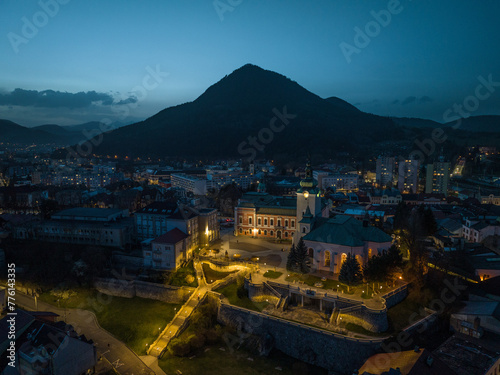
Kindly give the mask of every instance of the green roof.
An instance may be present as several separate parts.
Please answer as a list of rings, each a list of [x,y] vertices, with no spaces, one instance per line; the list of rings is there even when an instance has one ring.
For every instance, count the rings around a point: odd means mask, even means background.
[[[371,226],[364,227],[362,222],[349,216],[343,215],[337,215],[316,228],[302,238],[305,240],[355,247],[364,246],[366,241],[380,243],[391,242],[393,238],[378,228]]]
[[[279,215],[292,216],[296,216],[296,208],[288,207],[258,207],[256,210],[256,214],[264,214]]]

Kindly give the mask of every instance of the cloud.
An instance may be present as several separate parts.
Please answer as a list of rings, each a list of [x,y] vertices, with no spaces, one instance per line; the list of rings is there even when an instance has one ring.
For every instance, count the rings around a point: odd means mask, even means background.
[[[391,102],[391,105],[406,105],[414,103],[422,104],[429,103],[433,102],[435,100],[427,96],[423,96],[419,98],[415,96],[409,96],[404,99],[401,100],[397,99]]]
[[[40,91],[34,90],[27,90],[16,88],[13,92],[0,93],[0,105],[12,105],[24,107],[36,107],[57,108],[61,107],[72,108],[84,108],[89,107],[94,104],[100,104],[106,106],[115,104],[119,105],[137,102],[136,97],[130,97],[115,103],[112,95],[105,93],[99,93],[95,91],[72,93],[49,90]]]
[[[423,96],[419,99],[419,103],[428,103],[433,102],[433,99],[428,96]]]
[[[413,103],[416,101],[416,97],[414,96],[410,96],[401,101],[401,105],[405,105]]]

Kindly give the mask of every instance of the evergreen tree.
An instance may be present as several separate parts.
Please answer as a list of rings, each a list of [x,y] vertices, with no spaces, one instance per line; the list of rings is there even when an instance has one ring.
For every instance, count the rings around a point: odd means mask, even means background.
[[[296,256],[296,250],[295,245],[292,245],[292,246],[288,255],[286,268],[287,268],[288,271],[294,271],[294,267]]]
[[[381,281],[389,279],[392,279],[393,275],[398,269],[402,267],[403,263],[402,255],[399,250],[394,244],[386,251],[384,251],[380,254],[371,257],[367,262],[363,269],[363,274],[366,279],[372,281]]]
[[[292,244],[292,247],[288,256],[287,263],[287,270],[294,272],[303,273],[308,273],[310,269],[310,264],[309,257],[307,252],[307,248],[302,238],[301,237],[296,246]]]
[[[299,272],[302,273],[308,273],[310,269],[310,265],[308,253],[307,248],[302,238],[301,237],[296,247],[297,259],[297,267]]]
[[[354,284],[362,280],[362,275],[360,263],[356,260],[355,256],[349,253],[346,259],[342,265],[339,275],[339,281],[349,285]]]

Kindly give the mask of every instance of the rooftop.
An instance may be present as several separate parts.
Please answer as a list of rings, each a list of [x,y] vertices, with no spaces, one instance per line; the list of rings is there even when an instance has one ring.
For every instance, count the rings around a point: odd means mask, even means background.
[[[56,213],[52,215],[52,219],[67,220],[86,220],[105,221],[109,221],[123,214],[123,210],[119,209],[91,208],[80,208],[73,208],[64,210]]]
[[[174,228],[163,235],[153,240],[152,243],[165,244],[175,244],[183,240],[184,239],[190,237],[178,228]]]
[[[455,375],[455,373],[444,363],[437,358],[426,349],[416,349],[419,351],[413,350],[390,353],[382,353],[374,355],[365,362],[359,371],[359,374],[366,375],[392,374],[411,375],[420,375],[424,374],[433,375]]]
[[[482,375],[486,373],[499,358],[499,353],[491,351],[481,346],[479,341],[467,336],[456,334],[448,339],[440,346],[433,353],[458,375]]]
[[[355,247],[364,246],[365,242],[375,242],[377,243],[392,242],[392,238],[387,234],[378,228],[371,226],[364,226],[362,222],[356,219],[346,215],[336,215],[336,216],[328,220],[303,237],[306,240]]]

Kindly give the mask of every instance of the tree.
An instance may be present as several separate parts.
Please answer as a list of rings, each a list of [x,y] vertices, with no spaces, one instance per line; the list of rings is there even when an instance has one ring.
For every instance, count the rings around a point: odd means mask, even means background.
[[[306,245],[301,237],[296,246],[292,244],[292,247],[288,256],[287,263],[287,270],[294,272],[302,273],[304,274],[309,272],[310,268],[310,262]]]
[[[288,255],[286,267],[287,270],[292,271],[296,262],[296,249],[294,244],[292,244],[292,246]]]
[[[362,276],[361,267],[355,256],[349,253],[346,259],[343,263],[339,275],[339,281],[349,285],[355,284],[362,280]]]
[[[408,218],[410,214],[410,210],[411,211],[404,201],[402,201],[397,205],[394,220],[394,229],[405,229],[408,225]]]
[[[381,281],[389,279],[392,279],[395,272],[402,267],[403,263],[402,255],[398,248],[393,244],[386,252],[385,249],[382,253],[374,256],[369,259],[363,269],[363,274],[366,279],[372,281]]]
[[[427,208],[425,208],[422,215],[422,219],[424,224],[425,230],[427,235],[433,235],[437,230],[438,229],[436,221],[434,215],[432,211],[428,206]]]

